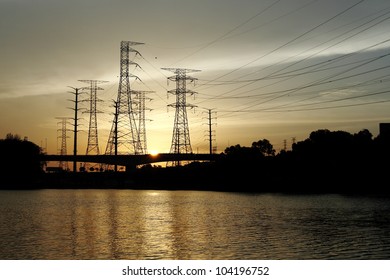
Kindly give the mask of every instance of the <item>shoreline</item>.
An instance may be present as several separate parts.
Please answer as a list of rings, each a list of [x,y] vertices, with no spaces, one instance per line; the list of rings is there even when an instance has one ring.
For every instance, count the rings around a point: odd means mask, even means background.
[[[265,178],[260,178],[253,176],[242,176],[246,174],[229,174],[222,176],[218,173],[203,174],[198,172],[183,172],[183,170],[150,170],[144,171],[139,170],[130,173],[122,172],[115,173],[113,172],[81,172],[73,173],[69,172],[59,173],[47,173],[41,174],[32,178],[16,176],[9,176],[7,180],[2,182],[0,186],[0,190],[28,190],[51,189],[123,189],[146,190],[189,190],[252,193],[272,193],[297,194],[332,194],[355,195],[390,195],[390,191],[386,189],[382,180],[370,177],[365,180],[345,177],[341,178],[336,176],[321,177],[313,176],[305,177],[297,175],[293,176],[280,176],[276,178],[272,176]]]

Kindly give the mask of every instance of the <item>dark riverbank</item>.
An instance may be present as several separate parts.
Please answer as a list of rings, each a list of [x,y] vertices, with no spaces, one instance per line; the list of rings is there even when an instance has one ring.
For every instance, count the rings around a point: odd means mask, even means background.
[[[194,190],[206,190],[244,192],[323,193],[364,194],[390,194],[388,186],[388,167],[390,134],[383,134],[373,139],[371,134],[366,129],[354,134],[341,131],[319,130],[311,133],[308,139],[294,144],[291,151],[282,151],[277,154],[267,139],[253,142],[251,147],[237,145],[226,148],[215,161],[209,162],[195,161],[187,165],[163,168],[147,165],[124,172],[79,172],[47,173],[43,172],[45,163],[41,161],[39,147],[30,142],[10,137],[0,142],[5,158],[1,161],[0,172],[0,189],[122,189]]]
[[[165,168],[150,167],[137,169],[130,172],[81,172],[45,173],[32,177],[26,177],[18,175],[8,176],[7,180],[1,182],[1,189],[135,189],[174,190],[201,190],[235,192],[247,192],[260,193],[264,192],[301,193],[328,193],[351,194],[390,194],[390,192],[386,186],[386,180],[384,171],[377,168],[365,169],[332,168],[328,167],[293,166],[286,168],[273,168],[271,163],[261,167],[251,168],[235,168],[205,163],[197,163],[186,166]]]

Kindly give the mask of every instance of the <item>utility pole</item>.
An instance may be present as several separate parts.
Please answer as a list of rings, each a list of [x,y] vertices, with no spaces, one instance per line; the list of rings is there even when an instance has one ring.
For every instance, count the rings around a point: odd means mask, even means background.
[[[190,107],[192,108],[197,106],[190,104],[186,103],[186,95],[189,94],[194,95],[196,92],[187,89],[186,86],[187,80],[192,82],[198,79],[188,76],[187,77],[187,73],[194,72],[199,72],[200,70],[185,69],[179,68],[161,68],[165,70],[175,73],[175,76],[168,77],[168,80],[175,81],[176,83],[176,89],[167,91],[176,96],[176,102],[168,105],[175,108],[175,116],[170,153],[183,154],[192,153],[192,148],[190,142],[189,128],[188,124],[187,113],[186,107]],[[180,165],[180,161],[176,161],[175,165]]]
[[[213,137],[215,134],[213,135],[212,124],[213,126],[212,119],[212,109],[207,109],[208,113],[208,131],[209,149],[209,153],[210,155],[213,154]]]
[[[114,136],[113,140],[114,148],[114,152],[115,158],[118,154],[118,114],[119,114],[118,110],[119,110],[118,106],[118,102],[114,100],[115,111],[114,116]],[[118,168],[117,164],[115,164],[114,167],[114,171],[117,172]]]
[[[71,88],[75,91],[74,92],[70,92],[75,95],[75,100],[69,100],[73,102],[74,102],[74,108],[70,108],[73,110],[74,110],[74,119],[73,117],[74,123],[74,137],[73,154],[74,158],[73,165],[73,172],[77,172],[77,163],[76,159],[77,153],[77,143],[78,123],[78,113],[79,107],[78,109],[79,96],[81,88],[70,87]]]
[[[212,121],[213,118],[217,118],[215,117],[213,117],[213,113],[217,113],[212,111],[214,110],[213,109],[203,108],[201,106],[201,108],[206,110],[207,112],[207,119],[208,119],[207,123],[208,127],[207,134],[207,139],[209,143],[209,154],[212,154],[216,152],[216,147],[217,146],[213,145],[213,140],[215,140],[215,132],[212,128],[212,125],[216,125]]]

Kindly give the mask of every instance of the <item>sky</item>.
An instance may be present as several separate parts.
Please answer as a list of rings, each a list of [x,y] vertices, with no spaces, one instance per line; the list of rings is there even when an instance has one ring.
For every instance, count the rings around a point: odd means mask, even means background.
[[[48,154],[58,154],[61,147],[62,133],[62,118],[66,118],[67,153],[72,154],[73,147],[74,88],[88,87],[82,80],[106,81],[100,84],[97,120],[100,153],[104,153],[114,118],[113,100],[117,100],[120,69],[120,41],[130,41],[144,43],[133,47],[140,54],[130,58],[140,66],[130,68],[131,73],[140,79],[131,79],[131,89],[149,91],[146,106],[146,135],[148,151],[170,152],[176,110],[169,105],[175,103],[175,96],[167,91],[175,89],[175,83],[167,79],[175,74],[162,68],[184,68],[194,80],[185,86],[194,93],[187,95],[187,114],[192,151],[201,153],[209,151],[209,122],[217,153],[232,145],[250,146],[254,141],[268,139],[276,150],[291,149],[291,143],[306,140],[312,132],[320,129],[339,130],[355,133],[367,128],[375,138],[379,133],[379,123],[390,122],[390,71],[390,1],[383,0],[164,0],[0,0],[0,139],[10,133],[25,137],[45,149]],[[78,154],[86,154],[89,124],[88,102],[81,103]],[[80,94],[80,99],[88,100],[88,93]]]

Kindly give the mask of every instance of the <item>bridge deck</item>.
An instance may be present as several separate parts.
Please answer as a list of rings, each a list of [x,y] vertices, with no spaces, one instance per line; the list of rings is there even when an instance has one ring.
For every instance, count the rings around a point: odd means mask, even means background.
[[[214,161],[221,155],[217,154],[181,154],[161,153],[163,154],[152,155],[148,154],[142,155],[80,155],[43,155],[41,158],[42,161],[65,161],[74,162],[72,161],[81,162],[100,163],[112,165],[131,166],[135,166],[143,164],[154,163],[158,162],[181,161],[195,161],[199,160],[204,161]]]

